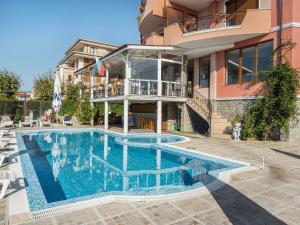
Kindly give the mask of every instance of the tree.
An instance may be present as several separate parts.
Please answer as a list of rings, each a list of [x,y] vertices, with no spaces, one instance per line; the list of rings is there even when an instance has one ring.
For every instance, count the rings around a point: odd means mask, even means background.
[[[48,72],[41,74],[40,74],[35,78],[34,83],[34,91],[35,97],[41,100],[49,101],[52,100],[54,88],[54,81],[53,74],[51,70],[48,71]]]
[[[79,116],[79,120],[81,124],[90,124],[94,114],[94,109],[91,105],[90,101],[90,97],[89,94],[84,94],[80,103],[80,109]]]
[[[21,80],[19,76],[13,72],[4,69],[0,71],[0,97],[5,98],[13,98],[20,87],[21,85]]]

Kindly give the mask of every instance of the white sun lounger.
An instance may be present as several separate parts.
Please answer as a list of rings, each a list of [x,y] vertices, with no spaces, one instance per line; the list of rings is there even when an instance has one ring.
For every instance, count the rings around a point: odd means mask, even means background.
[[[0,184],[2,184],[2,188],[0,194],[0,199],[3,199],[7,191],[8,187],[10,183],[10,182],[15,181],[15,175],[13,171],[7,170],[2,170],[4,171],[0,171]]]
[[[7,153],[3,153],[5,152],[1,153],[0,154],[0,166],[1,168],[5,159],[6,158],[10,155]]]

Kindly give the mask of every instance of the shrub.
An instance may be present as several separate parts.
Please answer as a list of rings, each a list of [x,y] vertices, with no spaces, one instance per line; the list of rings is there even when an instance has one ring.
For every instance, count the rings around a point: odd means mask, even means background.
[[[245,140],[249,137],[254,137],[258,140],[276,140],[280,137],[280,132],[288,132],[289,121],[297,114],[297,92],[300,88],[299,83],[299,77],[297,71],[291,67],[290,63],[283,63],[265,72],[266,74],[266,79],[260,92],[263,97],[256,100],[250,107],[248,113],[241,117],[240,121],[242,125],[241,138]],[[278,135],[274,136],[275,132]]]

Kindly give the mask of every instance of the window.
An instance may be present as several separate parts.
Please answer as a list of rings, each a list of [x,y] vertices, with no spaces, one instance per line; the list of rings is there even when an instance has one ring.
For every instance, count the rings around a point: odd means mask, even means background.
[[[68,82],[71,82],[72,80],[72,76],[70,75],[68,75]]]
[[[156,59],[133,57],[131,63],[131,78],[134,79],[142,79],[153,80],[157,80],[157,74],[158,64]]]
[[[232,50],[227,52],[226,57],[227,80],[227,84],[235,84],[240,82],[263,81],[265,78],[263,72],[268,68],[272,66],[273,41],[269,41],[267,42],[261,43],[254,46],[247,47],[245,48]]]
[[[244,82],[248,82],[254,80],[255,68],[255,47],[248,47],[250,48],[246,48],[242,49],[242,81]]]
[[[210,75],[210,57],[206,57],[201,59],[200,60],[200,75],[199,84],[201,88],[205,88],[209,87]]]
[[[235,50],[227,52],[227,84],[234,84],[238,82],[239,72],[239,64],[240,52],[237,48],[237,50]]]
[[[273,43],[271,40],[270,42],[266,42],[258,45],[258,55],[257,76],[257,80],[261,81],[265,80],[264,71],[269,68],[272,67],[272,63],[273,47]]]
[[[181,78],[181,64],[169,62],[167,61],[162,61],[162,80],[165,81],[179,82]]]
[[[91,54],[96,54],[96,48],[95,47],[91,47],[90,50]]]

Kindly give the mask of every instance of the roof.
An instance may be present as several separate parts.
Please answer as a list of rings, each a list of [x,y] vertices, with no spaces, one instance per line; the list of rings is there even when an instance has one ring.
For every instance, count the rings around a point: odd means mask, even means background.
[[[91,40],[80,38],[73,44],[73,45],[66,50],[65,55],[69,53],[75,46],[81,42],[86,42],[88,44],[92,44],[105,46],[109,48],[117,48],[120,46],[115,45],[102,42]]]

